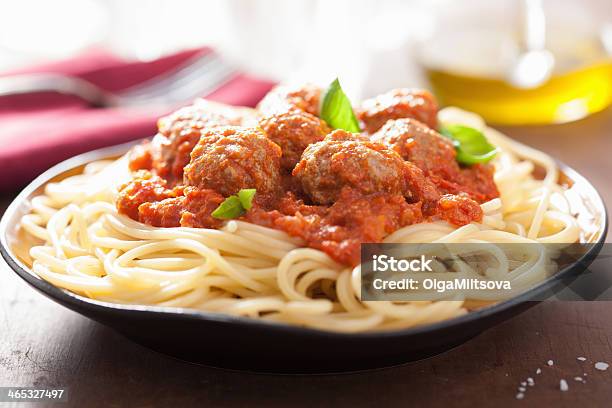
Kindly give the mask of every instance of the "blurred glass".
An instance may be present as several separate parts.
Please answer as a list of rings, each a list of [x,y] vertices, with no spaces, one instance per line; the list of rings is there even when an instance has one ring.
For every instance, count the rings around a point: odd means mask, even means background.
[[[612,103],[612,3],[608,0],[543,0],[545,23],[545,47],[555,58],[551,77],[534,88],[521,88],[511,83],[511,74],[524,50],[521,46],[525,21],[519,0],[500,0],[493,2],[482,0],[465,0],[460,2],[444,2],[436,9],[435,30],[418,48],[418,58],[432,87],[442,104],[459,106],[478,113],[491,123],[504,124],[543,124],[573,121],[604,109]]]

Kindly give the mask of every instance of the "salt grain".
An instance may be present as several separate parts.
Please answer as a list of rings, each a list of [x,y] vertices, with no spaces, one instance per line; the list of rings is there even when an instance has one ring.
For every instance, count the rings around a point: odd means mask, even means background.
[[[577,360],[582,361],[586,361],[586,358],[584,357],[577,357]]]
[[[608,369],[609,365],[608,363],[602,362],[597,362],[596,364],[595,362],[595,367],[597,370],[604,371]]]
[[[519,383],[522,385],[520,386],[524,386],[523,387],[527,385],[527,383],[523,381],[524,382]]]
[[[541,369],[539,368],[537,368],[536,373],[536,374],[540,375],[538,374],[541,374]]]
[[[554,361],[552,360],[548,360],[547,364],[549,365],[547,366],[552,366],[554,365]]]
[[[516,399],[520,400],[524,398],[524,393],[520,392],[516,394]]]
[[[526,388],[524,387],[518,387],[518,391],[523,392],[527,391],[526,390]]]
[[[569,388],[567,383],[566,380],[562,379],[560,381],[560,390],[564,392],[567,391],[568,391]]]
[[[579,376],[574,377],[574,380],[580,382],[584,381],[583,380],[583,378]]]

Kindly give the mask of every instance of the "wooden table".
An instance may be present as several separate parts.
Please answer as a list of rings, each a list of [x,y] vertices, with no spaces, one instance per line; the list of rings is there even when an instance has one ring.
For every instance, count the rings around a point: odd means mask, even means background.
[[[70,388],[70,405],[79,407],[114,406],[142,407],[161,406],[185,407],[190,406],[362,406],[511,406],[610,406],[612,395],[612,369],[598,372],[593,365],[595,361],[612,362],[612,305],[606,302],[551,302],[543,303],[481,335],[460,347],[436,357],[398,367],[348,375],[306,376],[261,375],[221,370],[185,363],[141,347],[109,329],[55,304],[32,290],[6,267],[0,268],[0,386],[61,386]],[[612,109],[579,122],[555,127],[501,129],[516,138],[547,151],[574,167],[594,183],[608,203],[612,203]],[[535,379],[534,387],[527,385],[524,400],[516,400],[517,388],[528,377]],[[568,392],[559,391],[560,378],[568,380]],[[585,377],[586,383],[574,381],[575,376]],[[577,356],[586,356],[587,362],[578,361]],[[8,195],[4,197],[5,206],[12,197]],[[554,366],[547,366],[548,360],[554,360]]]

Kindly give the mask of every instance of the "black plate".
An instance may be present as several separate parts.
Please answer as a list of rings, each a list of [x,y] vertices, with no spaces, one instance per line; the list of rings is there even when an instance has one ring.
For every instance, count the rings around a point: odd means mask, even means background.
[[[595,244],[584,257],[530,291],[509,300],[477,310],[456,318],[433,324],[401,330],[352,334],[330,332],[204,312],[148,306],[121,305],[91,300],[58,288],[36,276],[19,258],[14,252],[20,217],[29,211],[30,198],[41,193],[45,184],[79,172],[84,164],[92,161],[122,155],[130,145],[121,145],[87,153],[58,164],[40,176],[21,192],[6,211],[0,224],[0,249],[5,260],[22,279],[51,299],[74,311],[115,329],[134,341],[159,351],[185,360],[214,366],[253,371],[301,373],[353,371],[394,365],[431,356],[454,347],[536,304],[531,300],[537,294],[549,289],[559,282],[583,272],[599,251],[605,239],[608,222],[604,203],[594,187],[568,166],[560,164],[563,177],[572,187],[580,201],[578,217],[591,227],[588,241]]]

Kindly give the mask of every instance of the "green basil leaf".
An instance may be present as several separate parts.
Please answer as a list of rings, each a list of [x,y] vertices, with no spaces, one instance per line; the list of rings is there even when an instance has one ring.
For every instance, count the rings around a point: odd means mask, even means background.
[[[256,193],[256,189],[242,189],[235,195],[230,196],[221,203],[211,214],[214,218],[221,219],[233,219],[241,216],[248,210],[252,208],[252,202]]]
[[[251,209],[253,199],[256,193],[256,189],[241,189],[238,193],[237,195],[243,208],[247,210]]]
[[[245,211],[242,205],[240,199],[236,195],[232,195],[226,199],[213,211],[211,215],[215,218],[220,219],[233,219],[243,215]]]
[[[335,79],[330,85],[325,93],[322,104],[320,117],[330,126],[335,129],[342,129],[349,132],[356,133],[360,133],[360,127],[354,112],[350,101],[342,89],[338,79]]]
[[[497,153],[497,148],[489,143],[484,134],[478,130],[470,127],[459,125],[448,125],[440,128],[440,133],[453,141],[457,154],[456,159],[460,164],[471,165],[479,163],[486,163],[493,159]]]

